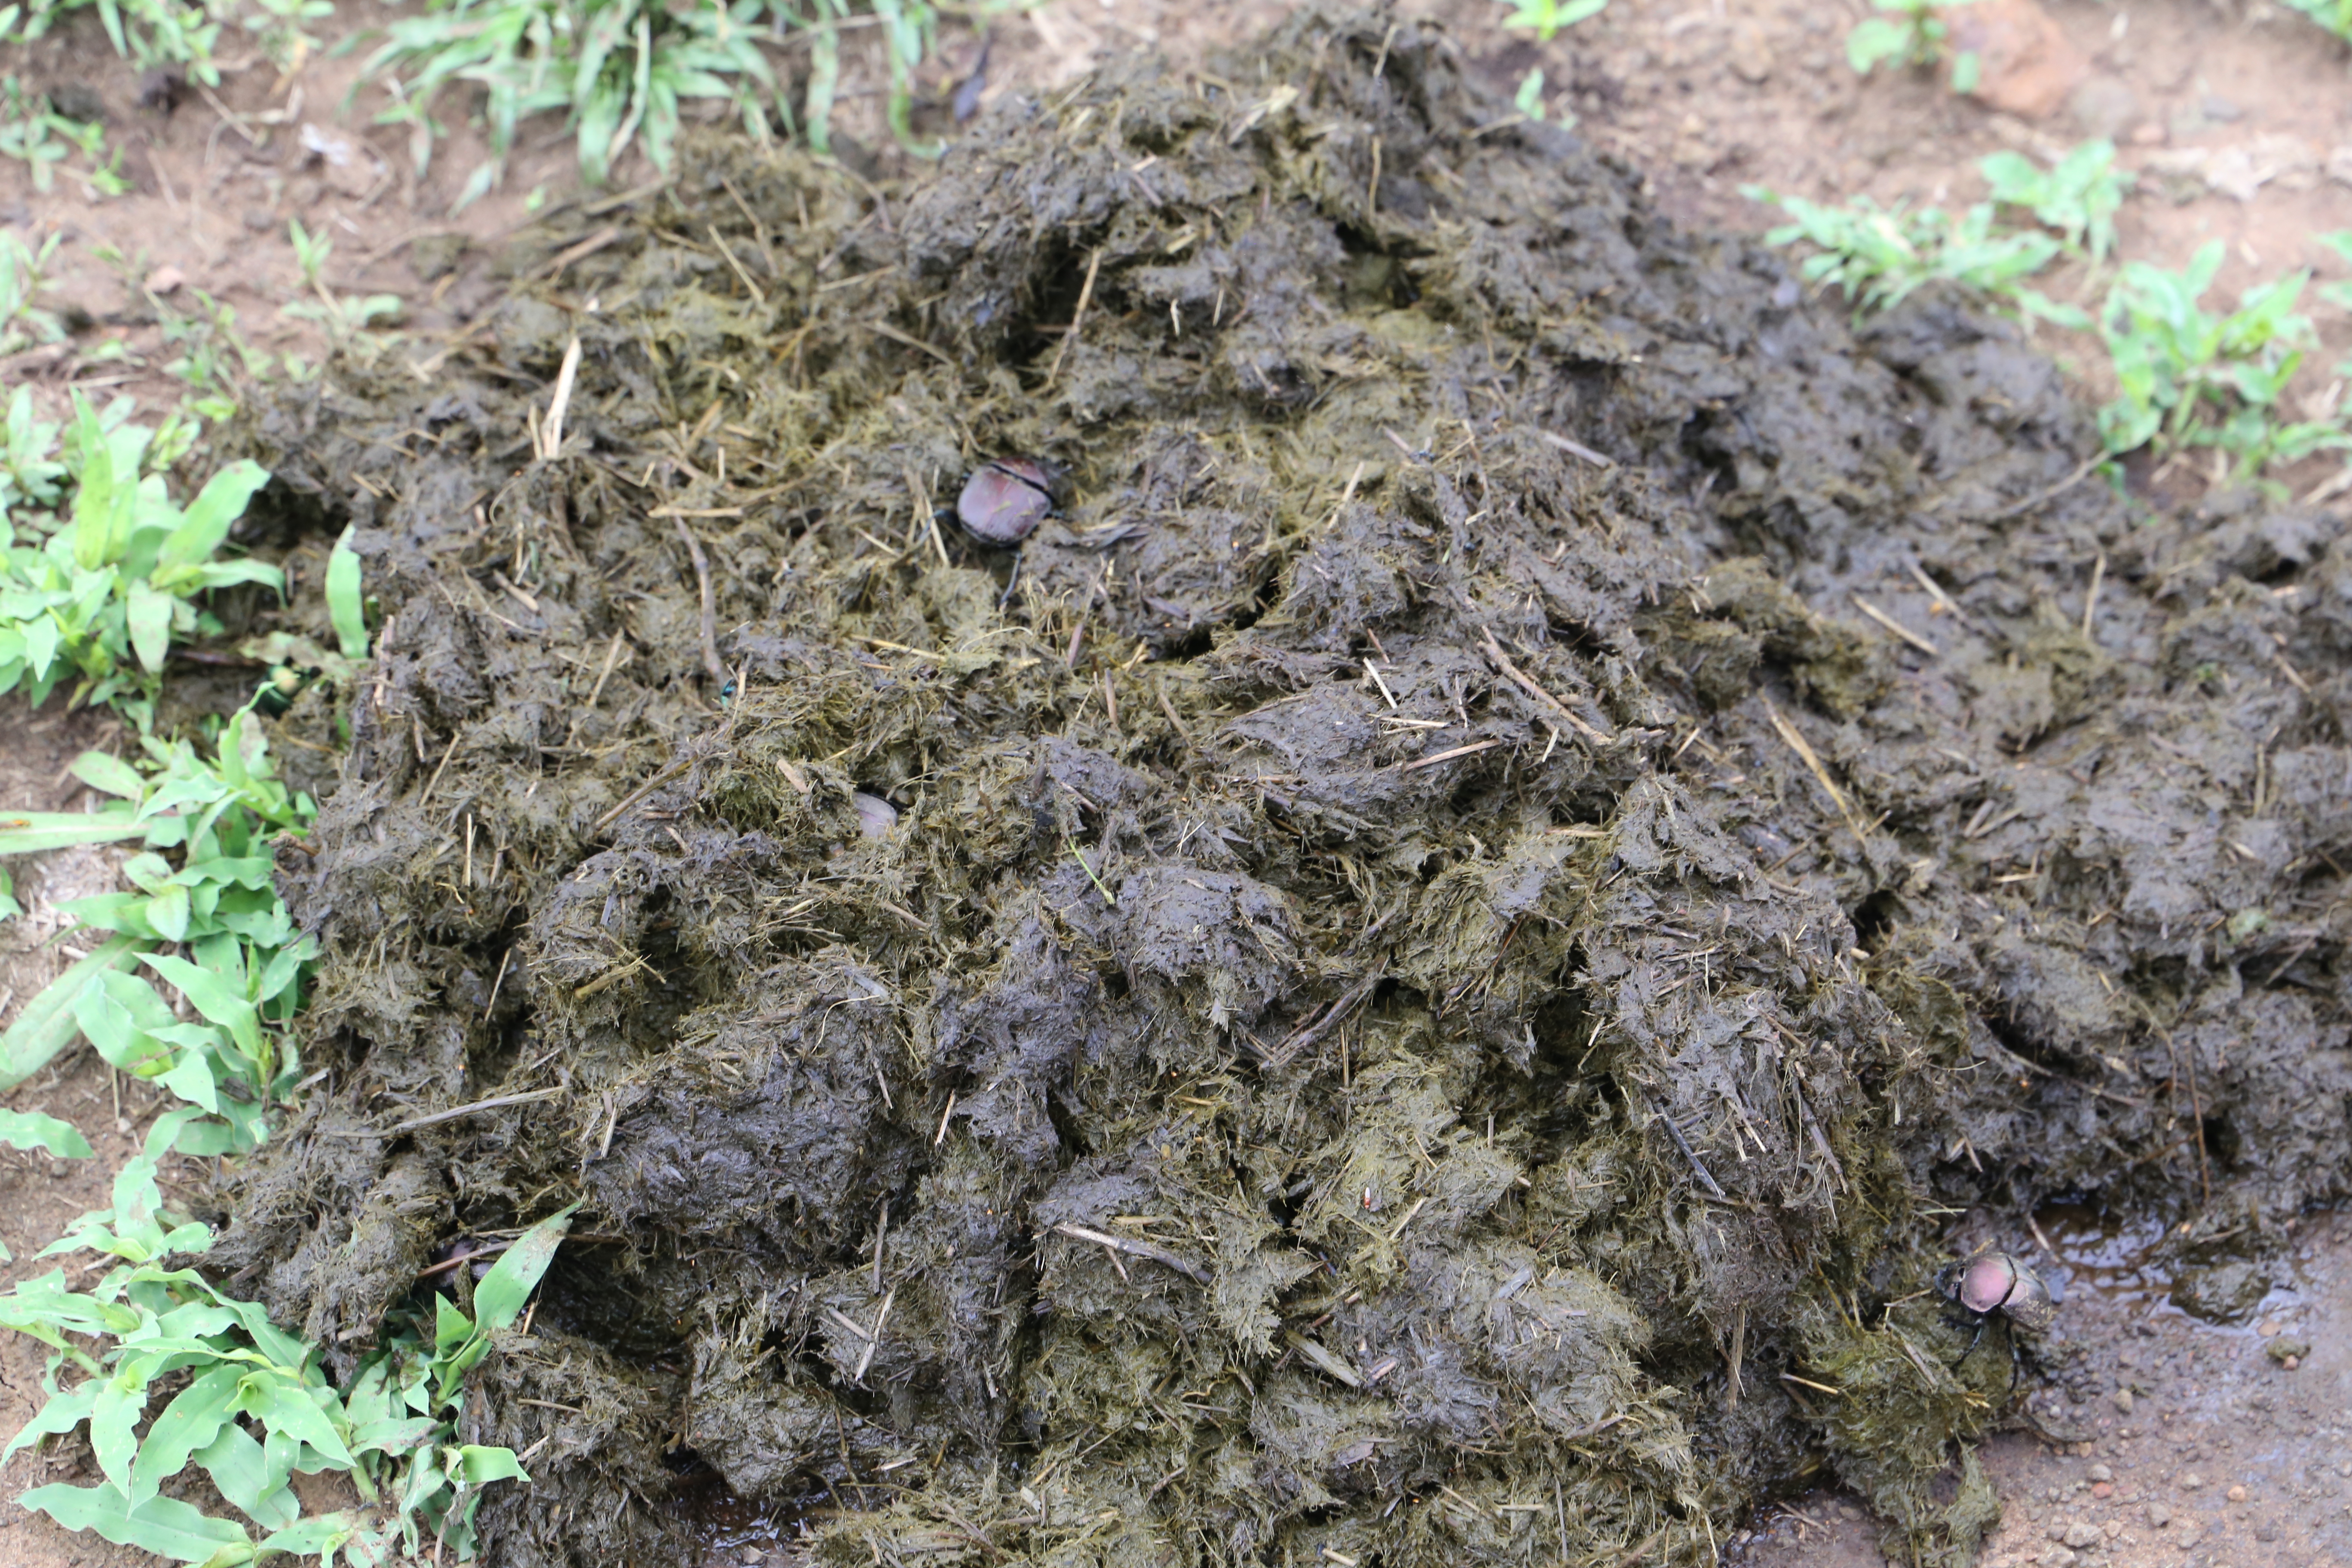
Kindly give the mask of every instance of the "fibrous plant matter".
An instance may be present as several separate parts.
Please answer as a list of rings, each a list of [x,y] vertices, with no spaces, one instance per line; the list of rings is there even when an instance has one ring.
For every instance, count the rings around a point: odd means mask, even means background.
[[[1908,1561],[1962,1563],[1997,1509],[1969,1446],[2001,1415],[2011,1368],[1934,1289],[1958,1215],[2088,1188],[2168,1213],[2173,1263],[2259,1286],[2283,1216],[2344,1186],[2345,566],[2333,518],[2243,508],[2144,518],[2085,475],[2096,432],[2008,328],[1926,289],[1858,335],[1756,245],[1684,236],[1646,208],[1636,173],[1472,89],[1442,34],[1377,14],[1301,19],[1197,81],[1139,59],[1000,110],[912,188],[784,153],[704,145],[618,237],[551,233],[514,296],[421,380],[346,365],[253,417],[255,454],[361,556],[383,616],[373,671],[302,694],[285,721],[296,769],[348,718],[309,857],[280,856],[285,895],[324,952],[301,1054],[330,1076],[221,1194],[228,1227],[211,1256],[343,1375],[446,1258],[584,1199],[532,1314],[480,1369],[459,1430],[530,1458],[480,1510],[484,1552],[501,1564],[677,1560],[709,1481],[800,1520],[824,1563],[1704,1562],[1748,1503],[1830,1470],[1871,1498]],[[1052,465],[1067,500],[1013,555],[961,534],[947,507],[975,466],[1010,452]]]

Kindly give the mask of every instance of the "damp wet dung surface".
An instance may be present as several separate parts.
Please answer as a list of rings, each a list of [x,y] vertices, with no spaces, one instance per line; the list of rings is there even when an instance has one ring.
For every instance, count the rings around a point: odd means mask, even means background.
[[[533,1482],[485,1501],[483,1538],[502,1564],[676,1561],[698,1529],[679,1489],[707,1473],[820,1562],[1705,1561],[1759,1500],[1837,1479],[1907,1559],[1963,1563],[2000,1515],[1975,1450],[2056,1352],[1997,1324],[1979,1353],[1931,1281],[1999,1215],[2068,1196],[2163,1217],[2166,1277],[2210,1280],[2209,1312],[2284,1267],[2288,1216],[2342,1194],[2351,1073],[2341,977],[2347,577],[2338,520],[2223,497],[2195,516],[2152,515],[2081,469],[2095,438],[2047,363],[1962,300],[1922,296],[1859,333],[1752,243],[1681,234],[1643,205],[1640,174],[1470,88],[1442,33],[1382,14],[1304,16],[1202,77],[1123,60],[1046,100],[1006,104],[922,179],[706,142],[661,195],[559,226],[513,258],[511,298],[426,366],[343,362],[246,426],[298,554],[350,522],[381,615],[376,664],[342,695],[314,686],[280,723],[290,770],[324,802],[313,856],[280,857],[286,897],[327,951],[302,1048],[329,1075],[282,1138],[221,1188],[217,1267],[335,1357],[351,1357],[455,1237],[507,1232],[582,1197],[583,1228],[468,1399],[467,1437],[530,1450]],[[1007,452],[1044,464],[1063,493],[1015,555],[961,531],[950,509],[975,467]]]

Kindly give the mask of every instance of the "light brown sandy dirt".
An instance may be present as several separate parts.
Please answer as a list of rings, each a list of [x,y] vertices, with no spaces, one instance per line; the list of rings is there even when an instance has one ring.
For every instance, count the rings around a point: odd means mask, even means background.
[[[2292,268],[2345,271],[2313,236],[2352,226],[2352,82],[2344,48],[2265,0],[2052,0],[2047,14],[2082,66],[2050,112],[2032,119],[1990,110],[1921,75],[1859,80],[1843,62],[1843,36],[1867,7],[1777,0],[1615,0],[1601,17],[1541,46],[1501,27],[1506,6],[1469,2],[1407,8],[1444,16],[1470,58],[1505,92],[1541,65],[1549,112],[1648,172],[1663,210],[1689,224],[1760,229],[1778,216],[1738,194],[1750,182],[1815,199],[1963,205],[1983,196],[1975,160],[2000,147],[2052,157],[2090,135],[2112,135],[2144,182],[2120,219],[2122,254],[2178,267],[2210,237],[2225,241],[2230,258],[2209,306]],[[149,286],[172,308],[192,309],[198,289],[230,305],[255,346],[315,362],[326,346],[316,326],[279,312],[307,295],[287,234],[289,218],[335,242],[324,279],[338,293],[395,293],[405,302],[396,351],[421,362],[497,294],[488,247],[550,205],[580,200],[569,137],[551,120],[526,128],[503,190],[454,216],[448,206],[481,145],[462,124],[417,181],[397,129],[373,128],[353,58],[312,59],[289,79],[257,58],[230,72],[214,102],[193,93],[170,115],[139,108],[137,77],[92,26],[69,28],[5,62],[32,89],[80,86],[99,94],[134,191],[101,200],[68,173],[40,194],[18,163],[0,161],[0,218],[33,245],[62,233],[47,305],[86,311],[90,322],[68,344],[0,362],[0,390],[26,384],[54,416],[72,388],[132,396],[151,421],[178,396]],[[2080,1277],[2058,1334],[2079,1352],[2064,1386],[2034,1392],[2038,1420],[2089,1442],[2060,1446],[2020,1432],[1995,1440],[1985,1458],[2009,1510],[1988,1563],[2347,1568],[2352,1553],[2352,1222],[2315,1215],[2298,1261],[2302,1288],[2246,1331],[2197,1325],[2107,1262],[2116,1244],[2055,1227],[2056,1273]],[[1052,0],[990,25],[989,98],[1049,89],[1112,51],[1157,47],[1186,65],[1268,23],[1279,8],[1239,0]],[[79,1212],[103,1203],[108,1178],[161,1106],[79,1051],[5,1100],[69,1118],[91,1138],[99,1157],[73,1163],[0,1152],[0,1237],[16,1256],[6,1281],[51,1266],[29,1256]],[[53,902],[104,887],[108,858],[79,851],[15,869],[27,918],[0,930],[0,1024],[61,966]],[[71,809],[64,765],[84,745],[121,746],[109,724],[0,699],[0,805]],[[1876,1533],[1850,1499],[1821,1492],[1770,1511],[1727,1555],[1754,1564],[1876,1565]],[[86,1568],[152,1561],[0,1504],[0,1568]],[[0,1345],[0,1426],[11,1431],[38,1405],[38,1348],[13,1336]],[[843,128],[879,145],[875,61],[863,44],[848,50]],[[931,130],[951,130],[936,103],[981,55],[974,34],[951,26],[926,86]],[[2326,400],[2352,332],[2321,314],[2330,341],[2297,384],[2302,397]],[[2101,397],[2095,343],[2045,331],[2046,345]],[[54,1460],[21,1454],[0,1472],[0,1498],[50,1479]],[[301,150],[305,122],[351,145],[353,160],[339,170]],[[2108,279],[2081,268],[2055,276],[2054,297],[2095,301]],[[345,3],[324,33],[370,25],[389,10]],[[2263,1352],[2276,1340],[2309,1341],[2311,1356],[2288,1372]],[[2179,465],[2160,479],[2168,495],[2194,496],[2208,476]],[[635,161],[617,171],[619,188],[656,177]],[[2299,489],[2320,483],[2332,463],[2290,475]]]
[[[2084,1237],[2044,1227],[2067,1259],[2054,1269],[2078,1286],[2063,1310],[2055,1344],[2079,1348],[2063,1385],[2035,1389],[2029,1405],[2053,1431],[2084,1434],[2089,1440],[2064,1446],[2014,1433],[1989,1444],[1984,1461],[2003,1499],[2005,1517],[1981,1561],[1987,1567],[2105,1568],[2328,1568],[2352,1562],[2352,1229],[2343,1215],[2306,1220],[2296,1256],[2297,1289],[2279,1293],[2252,1326],[2228,1331],[2199,1323],[2168,1306],[2161,1286],[2128,1268],[2129,1237]],[[1875,1568],[1876,1534],[1850,1500],[1822,1492],[1772,1511],[1732,1556],[1757,1568]],[[2266,1352],[2272,1344],[2308,1344],[2294,1371]]]

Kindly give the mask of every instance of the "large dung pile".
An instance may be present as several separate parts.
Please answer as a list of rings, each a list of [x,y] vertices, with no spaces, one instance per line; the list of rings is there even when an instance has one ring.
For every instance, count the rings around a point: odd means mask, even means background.
[[[451,1248],[586,1201],[531,1318],[477,1380],[465,1436],[528,1451],[535,1485],[500,1488],[483,1520],[501,1565],[679,1562],[714,1506],[787,1522],[824,1563],[1230,1563],[1706,1561],[1748,1503],[1829,1470],[1863,1490],[1918,1562],[1963,1562],[1997,1508],[1968,1447],[2008,1408],[2004,1329],[1977,1355],[1928,1285],[1961,1216],[2086,1188],[2173,1216],[2173,1262],[2204,1310],[2242,1310],[2294,1208],[2346,1187],[2347,574],[2333,520],[2247,504],[2150,517],[2076,468],[2092,438],[2049,364],[1960,303],[1920,300],[1858,334],[1753,244],[1679,234],[1645,206],[1637,171],[1489,100],[1429,26],[1379,15],[1304,18],[1197,79],[1130,61],[993,118],[911,185],[748,144],[705,145],[657,198],[576,217],[512,261],[509,300],[432,363],[343,364],[252,426],[291,519],[355,529],[382,614],[381,659],[343,696],[315,689],[283,722],[325,804],[313,857],[282,856],[289,899],[327,949],[304,1050],[331,1072],[288,1131],[225,1189],[223,1263],[285,1323],[352,1356]],[[1004,453],[1049,460],[1067,501],[1015,558],[963,534],[950,510],[968,471]],[[577,337],[558,455],[540,428]]]

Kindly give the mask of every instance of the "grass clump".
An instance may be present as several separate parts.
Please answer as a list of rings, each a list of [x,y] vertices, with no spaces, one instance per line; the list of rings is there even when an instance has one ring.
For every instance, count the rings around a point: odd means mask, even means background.
[[[1751,186],[1743,189],[1751,199],[1780,206],[1793,221],[1767,234],[1766,243],[1778,246],[1804,241],[1818,248],[1800,268],[1809,282],[1843,289],[1864,315],[1891,308],[1927,283],[1945,279],[1973,288],[2026,312],[2064,326],[2087,326],[2089,318],[2024,284],[2061,253],[2060,241],[2038,231],[2003,231],[1991,204],[1979,204],[1956,216],[1930,206],[1915,212],[1881,207],[1865,195],[1848,206],[1830,206]]]
[[[82,782],[117,799],[98,812],[16,813],[0,830],[0,856],[44,852],[76,844],[142,842],[122,869],[131,889],[70,901],[60,908],[110,940],[41,993],[0,1041],[0,1090],[19,1082],[81,1032],[116,1068],[160,1082],[214,1119],[189,1130],[182,1144],[190,1152],[224,1153],[254,1148],[267,1135],[268,1115],[295,1082],[298,1058],[282,1029],[299,1004],[315,948],[295,929],[271,882],[271,837],[307,830],[316,805],[273,777],[259,724],[249,708],[225,725],[213,759],[205,759],[192,743],[143,738],[145,769],[101,752],[86,752],[71,766]],[[179,994],[197,1021],[184,1020],[131,965],[141,964]]]
[[[2306,269],[2246,289],[2232,312],[2209,312],[2200,303],[2224,260],[2224,245],[2217,239],[2201,247],[2186,270],[2174,271],[2141,262],[2126,263],[2101,313],[2100,327],[2122,392],[2099,413],[2099,426],[2108,451],[2120,454],[2151,444],[2159,451],[2208,447],[2228,454],[2241,473],[2352,445],[2337,417],[2291,422],[2280,416],[2284,389],[2318,338],[2311,320],[2295,309],[2311,275]]]
[[[22,688],[36,706],[69,680],[73,702],[116,703],[144,727],[173,643],[220,632],[220,625],[196,600],[205,591],[247,582],[282,588],[282,574],[264,562],[221,557],[229,531],[268,475],[252,462],[235,463],[215,474],[184,510],[171,500],[163,472],[194,437],[191,426],[172,420],[161,431],[102,419],[77,394],[72,441],[58,463],[44,449],[55,428],[33,420],[27,392],[19,388],[10,409],[9,486],[37,506],[68,482],[74,489],[68,516],[36,511],[7,520],[34,542],[11,543],[0,563],[0,694]]]
[[[480,88],[489,155],[469,174],[457,205],[462,206],[499,184],[520,123],[536,113],[561,112],[575,132],[582,175],[599,184],[633,143],[661,171],[668,171],[684,105],[691,100],[723,100],[756,141],[770,139],[772,114],[821,153],[830,149],[830,121],[839,85],[841,34],[854,17],[849,0],[698,0],[672,6],[635,0],[434,0],[422,14],[392,22],[366,66],[393,97],[377,122],[405,125],[419,175],[428,169],[436,140],[445,132],[436,106],[451,87]],[[885,114],[900,143],[918,154],[936,155],[937,146],[919,140],[912,126],[916,69],[937,51],[939,14],[926,0],[872,0],[866,11],[883,39],[888,79]],[[795,34],[805,36],[810,57],[804,95],[799,111],[782,95],[767,50]],[[992,0],[970,14],[977,17],[1016,5],[1019,0]],[[1563,9],[1599,8],[1606,0],[1570,0]]]
[[[1978,163],[1996,204],[2029,209],[2038,222],[2058,232],[2067,253],[2103,262],[2112,253],[2116,239],[2114,218],[2137,179],[2132,172],[2116,168],[2114,143],[2104,139],[2083,143],[2053,167],[2044,169],[2021,154],[2004,151],[1987,156]]]
[[[1539,42],[1548,42],[1559,33],[1602,13],[1609,0],[1504,0],[1512,7],[1512,14],[1504,19],[1503,26],[1515,29],[1532,32]]]
[[[476,1556],[472,1518],[488,1483],[529,1479],[511,1449],[457,1442],[454,1422],[465,1375],[517,1320],[564,1235],[570,1208],[527,1229],[473,1289],[471,1312],[436,1294],[430,1322],[414,1310],[400,1317],[341,1390],[323,1372],[320,1349],[274,1327],[261,1305],[229,1297],[193,1268],[167,1267],[173,1258],[204,1254],[214,1239],[206,1225],[173,1215],[157,1183],[162,1159],[201,1112],[191,1106],[163,1116],[115,1183],[113,1206],[87,1215],[43,1257],[90,1250],[120,1260],[88,1291],[70,1290],[61,1268],[25,1282],[0,1300],[0,1321],[48,1345],[47,1401],[5,1450],[85,1427],[103,1480],[96,1486],[43,1485],[19,1500],[64,1525],[172,1559],[228,1568],[278,1552],[381,1563],[395,1554],[466,1562]],[[289,1480],[293,1474],[347,1473],[362,1501],[356,1510],[306,1515]],[[160,1489],[192,1466],[204,1469],[219,1494],[250,1523],[210,1514]],[[170,1402],[148,1419],[149,1405],[167,1392]]]
[[[1849,63],[1857,73],[1866,76],[1882,68],[1891,70],[1932,67],[1944,61],[1950,31],[1943,14],[1952,6],[1931,0],[1872,0],[1877,15],[1864,18],[1849,30],[1845,43]],[[1974,90],[1980,74],[1980,62],[1973,51],[1960,51],[1951,56],[1951,84],[1954,90],[1964,93]]]
[[[2284,412],[2287,388],[2319,340],[2311,318],[2297,309],[2313,275],[2307,268],[2246,289],[2233,311],[2211,311],[2202,302],[2226,257],[2221,241],[2209,242],[2183,270],[2137,261],[2124,262],[2095,317],[2052,300],[2024,282],[2063,254],[2096,265],[2114,254],[2116,216],[2135,178],[2116,166],[2113,143],[2095,140],[2047,169],[2007,152],[1979,161],[1993,199],[1952,217],[1937,209],[1884,210],[1865,195],[1844,206],[1816,204],[1751,186],[1748,197],[1779,206],[1794,220],[1765,236],[1769,245],[1808,243],[1816,249],[1800,267],[1808,281],[1843,289],[1862,316],[1885,310],[1933,280],[1965,284],[2025,314],[2074,330],[2097,329],[2120,391],[2097,415],[2103,445],[2113,457],[2152,447],[2160,456],[2195,447],[2217,450],[2241,478],[2352,445],[2343,411],[2332,403],[2298,420]],[[2331,305],[2352,310],[2352,283],[2336,282],[2317,291]],[[2027,211],[2042,228],[2014,228],[2001,223],[2001,208]],[[2318,237],[2352,262],[2352,230]]]

